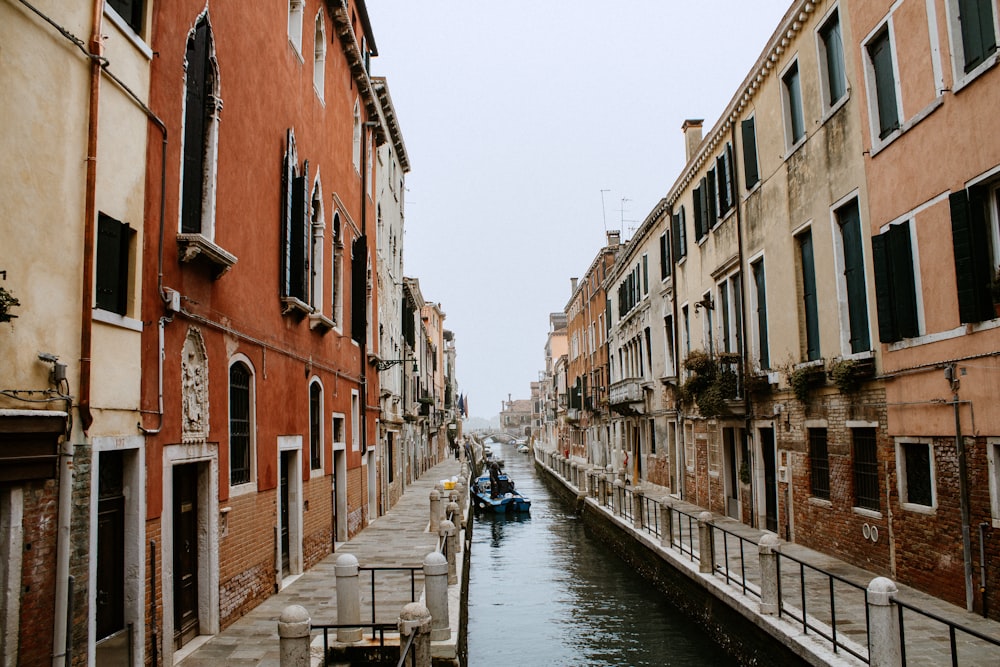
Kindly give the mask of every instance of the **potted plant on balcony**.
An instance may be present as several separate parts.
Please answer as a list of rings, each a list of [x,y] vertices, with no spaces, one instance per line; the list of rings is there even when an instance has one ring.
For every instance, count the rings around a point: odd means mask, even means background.
[[[703,351],[692,351],[684,362],[684,366],[691,374],[679,388],[679,398],[684,403],[695,403],[702,416],[708,418],[716,417],[726,413],[727,386],[730,382],[730,373],[720,371],[719,365],[716,360]]]
[[[11,293],[3,287],[0,287],[0,323],[9,322],[18,316],[11,313],[10,310],[15,307],[20,306],[19,300]]]
[[[823,377],[823,365],[821,360],[819,363],[808,363],[800,364],[791,369],[787,374],[789,384],[794,394],[799,401],[803,403],[808,402],[810,391],[816,386],[822,383]]]

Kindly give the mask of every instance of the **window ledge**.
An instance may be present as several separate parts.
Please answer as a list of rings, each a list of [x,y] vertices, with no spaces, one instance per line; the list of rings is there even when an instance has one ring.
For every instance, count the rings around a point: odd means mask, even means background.
[[[952,93],[957,94],[984,73],[996,66],[1000,59],[1000,52],[994,52],[991,56],[982,62],[969,73],[962,73],[962,77],[956,77]]]
[[[853,513],[858,515],[876,519],[881,519],[883,514],[879,511],[869,509],[856,506],[852,508]]]
[[[308,304],[295,297],[285,296],[281,298],[282,306],[282,315],[294,314],[300,316],[309,315],[313,313],[312,307]]]
[[[820,370],[824,367],[825,362],[823,358],[819,359],[797,363],[793,367],[794,370],[805,369],[810,369],[812,368]]]
[[[835,114],[847,104],[851,97],[851,91],[849,86],[843,96],[833,103],[826,111],[820,121],[820,125],[825,125]]]
[[[135,48],[141,52],[146,59],[151,61],[153,57],[153,52],[149,45],[132,28],[110,5],[105,5],[104,14],[114,25],[120,29],[126,38]]]
[[[936,507],[906,502],[901,502],[901,508],[908,511],[925,515],[932,516],[936,516]]]
[[[141,321],[137,320],[95,307],[92,312],[93,320],[106,324],[138,332],[142,332],[143,328]]]
[[[832,502],[828,500],[817,497],[811,496],[808,499],[808,504],[816,506],[826,508],[832,508],[833,506]]]
[[[187,234],[183,233],[177,235],[177,240],[181,262],[191,262],[200,256],[214,266],[213,278],[217,279],[229,271],[237,263],[238,258],[214,243],[200,233]]]
[[[320,313],[312,313],[309,315],[310,325],[310,329],[317,330],[321,333],[324,334],[333,329],[335,325],[334,321],[328,317]]]
[[[241,496],[257,492],[257,483],[252,481],[251,482],[230,486],[230,492],[229,497]],[[251,452],[252,456],[253,452]]]
[[[870,153],[870,157],[873,158],[900,137],[905,134],[943,105],[943,95],[939,95],[923,109],[884,138],[877,142],[873,142]]]

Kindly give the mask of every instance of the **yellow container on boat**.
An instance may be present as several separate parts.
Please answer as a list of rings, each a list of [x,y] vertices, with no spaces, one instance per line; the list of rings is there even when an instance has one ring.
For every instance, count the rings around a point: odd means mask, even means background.
[[[444,490],[455,490],[455,481],[447,480],[442,480],[442,483]]]

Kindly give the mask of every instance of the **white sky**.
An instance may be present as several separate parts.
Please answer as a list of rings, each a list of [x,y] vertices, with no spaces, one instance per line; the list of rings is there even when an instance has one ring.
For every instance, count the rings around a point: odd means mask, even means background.
[[[620,229],[626,241],[675,180],[684,165],[683,120],[704,118],[706,133],[714,124],[791,4],[791,0],[463,0],[367,0],[378,56],[372,60],[372,75],[386,76],[410,161],[405,207],[404,274],[419,279],[424,299],[440,303],[456,339],[459,391],[469,397],[471,417],[493,418],[507,398],[527,399],[543,365],[549,313],[563,311],[571,295],[570,277],[582,277],[605,242],[605,228]]]

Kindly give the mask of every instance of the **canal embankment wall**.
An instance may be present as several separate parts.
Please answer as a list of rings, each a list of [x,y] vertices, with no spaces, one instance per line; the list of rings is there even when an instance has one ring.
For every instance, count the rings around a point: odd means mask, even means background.
[[[636,529],[633,524],[609,511],[593,498],[588,497],[536,457],[535,465],[550,488],[568,503],[575,504],[587,529],[598,539],[610,548],[669,599],[671,603],[701,625],[712,638],[743,664],[858,665],[862,662],[834,652],[808,635],[791,630],[786,622],[758,613],[758,602],[738,594],[712,576],[701,573],[697,562],[662,546],[654,536]]]

